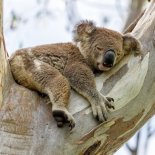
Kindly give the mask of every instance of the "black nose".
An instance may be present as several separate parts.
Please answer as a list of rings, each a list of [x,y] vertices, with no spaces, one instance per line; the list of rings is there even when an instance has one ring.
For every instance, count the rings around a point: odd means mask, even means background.
[[[109,50],[104,54],[103,61],[103,65],[107,67],[112,67],[114,64],[115,58],[115,54],[114,50]]]

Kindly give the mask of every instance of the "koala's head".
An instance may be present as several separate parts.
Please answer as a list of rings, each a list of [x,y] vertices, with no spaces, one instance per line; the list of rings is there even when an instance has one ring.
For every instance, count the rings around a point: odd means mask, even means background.
[[[104,28],[98,27],[95,26],[93,22],[89,21],[83,21],[81,22],[75,26],[74,33],[74,40],[79,48],[82,54],[93,68],[102,71],[106,71],[110,69],[123,58],[123,56],[127,54],[131,51],[135,51],[137,54],[140,50],[140,45],[139,41],[129,34],[127,34],[123,35],[115,31]]]

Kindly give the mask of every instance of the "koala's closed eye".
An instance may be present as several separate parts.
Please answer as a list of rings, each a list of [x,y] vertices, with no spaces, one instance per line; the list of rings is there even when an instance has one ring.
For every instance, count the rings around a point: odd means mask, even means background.
[[[103,49],[104,48],[100,46],[96,46],[96,48],[98,51],[102,51]]]

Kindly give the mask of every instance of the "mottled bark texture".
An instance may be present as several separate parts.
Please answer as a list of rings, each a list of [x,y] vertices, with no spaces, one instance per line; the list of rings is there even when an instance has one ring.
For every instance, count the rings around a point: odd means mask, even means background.
[[[69,108],[75,117],[76,123],[75,128],[71,133],[67,127],[62,129],[57,128],[51,113],[51,105],[46,103],[46,98],[42,98],[35,92],[29,90],[15,83],[11,76],[2,34],[2,5],[0,0],[0,8],[1,6],[0,17],[1,21],[0,26],[0,71],[0,155],[6,154],[9,155],[84,155],[109,155],[116,151],[124,143],[151,117],[154,115],[155,111],[155,0],[152,0],[150,5],[131,33],[137,38],[139,39],[142,45],[142,52],[143,56],[135,56],[132,54],[128,56],[111,71],[103,74],[96,77],[97,88],[100,89],[103,94],[113,97],[115,100],[116,109],[110,113],[108,121],[99,125],[94,119],[88,103],[79,95],[72,91]]]

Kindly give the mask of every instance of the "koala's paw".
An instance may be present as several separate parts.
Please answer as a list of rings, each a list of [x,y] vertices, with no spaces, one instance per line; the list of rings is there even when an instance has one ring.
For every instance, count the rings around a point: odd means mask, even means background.
[[[69,124],[69,127],[71,131],[75,126],[75,121],[72,115],[66,110],[58,109],[56,109],[52,111],[53,115],[53,116],[55,119],[57,123],[57,126],[61,128],[62,126],[63,128],[64,124],[67,124],[65,123]]]
[[[114,110],[114,103],[113,105],[114,99],[110,97],[106,97],[102,95],[100,95],[100,101],[97,103],[91,105],[92,107],[93,114],[96,119],[101,122],[106,121],[108,117],[108,114],[109,110],[107,109],[113,108]]]
[[[109,102],[105,102],[106,106],[110,109],[115,109],[114,103],[114,99],[110,97],[106,97],[106,98],[108,101]]]

